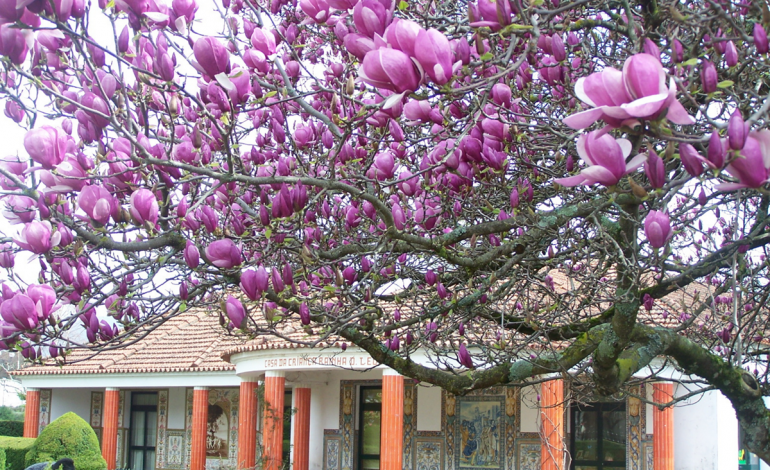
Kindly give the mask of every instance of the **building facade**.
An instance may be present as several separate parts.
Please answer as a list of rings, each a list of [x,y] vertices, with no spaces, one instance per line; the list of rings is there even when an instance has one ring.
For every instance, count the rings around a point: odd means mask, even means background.
[[[16,373],[28,389],[25,434],[32,437],[55,418],[71,410],[87,420],[96,431],[110,469],[159,470],[206,470],[260,468],[275,470],[289,466],[297,470],[366,470],[370,469],[447,470],[490,469],[500,470],[567,469],[760,469],[747,453],[740,453],[738,425],[729,402],[717,392],[707,392],[677,406],[661,411],[641,399],[661,403],[692,392],[669,381],[639,386],[633,395],[614,401],[572,400],[561,378],[526,387],[495,387],[459,397],[401,376],[373,361],[365,352],[333,345],[317,349],[301,348],[278,339],[243,342],[224,334],[216,319],[203,313],[190,313],[170,321],[130,347],[92,356],[72,356],[66,366],[34,366]]]

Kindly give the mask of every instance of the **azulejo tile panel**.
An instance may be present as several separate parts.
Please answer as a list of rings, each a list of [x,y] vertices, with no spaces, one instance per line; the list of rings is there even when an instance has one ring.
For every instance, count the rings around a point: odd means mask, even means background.
[[[415,439],[414,466],[414,470],[444,470],[444,451],[443,449],[444,439],[440,438],[421,438],[419,437]]]
[[[517,462],[516,467],[519,470],[540,470],[541,446],[540,441],[535,439],[518,439],[516,445]]]
[[[186,468],[184,459],[185,453],[185,430],[169,430],[166,431],[167,438],[166,457],[166,468],[171,469],[182,469]]]
[[[323,466],[324,470],[340,470],[341,439],[341,435],[324,435],[324,462]]]
[[[236,467],[237,459],[239,392],[239,388],[211,388],[209,392],[208,400],[209,406],[209,425],[208,433],[214,435],[212,439],[207,439],[207,449],[206,470],[213,470]],[[186,404],[186,426],[185,433],[187,443],[192,442],[192,423],[193,389],[188,389]],[[186,463],[190,461],[190,446],[185,446]]]

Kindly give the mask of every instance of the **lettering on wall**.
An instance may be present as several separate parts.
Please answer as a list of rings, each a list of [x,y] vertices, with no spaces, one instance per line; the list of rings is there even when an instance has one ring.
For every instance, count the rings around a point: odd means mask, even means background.
[[[331,366],[357,368],[374,367],[380,364],[369,356],[341,356],[323,356],[283,357],[271,358],[265,359],[265,368],[269,369],[287,367],[298,367]]]

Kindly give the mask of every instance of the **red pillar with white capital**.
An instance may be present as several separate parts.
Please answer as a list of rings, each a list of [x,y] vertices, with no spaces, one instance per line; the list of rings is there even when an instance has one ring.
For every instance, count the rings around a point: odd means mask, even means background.
[[[40,390],[33,388],[27,388],[26,393],[25,417],[24,424],[23,437],[34,438],[38,437],[40,413]]]
[[[674,470],[674,411],[672,406],[661,410],[653,406],[653,458],[655,470]],[[655,383],[653,386],[653,401],[658,404],[665,404],[670,402],[673,398],[674,390],[673,383]]]
[[[563,435],[564,425],[564,391],[562,378],[541,383],[540,417],[541,421],[541,470],[564,470],[564,439]]]
[[[283,420],[285,395],[285,376],[283,371],[267,371],[265,375],[264,384],[264,392],[265,408],[263,416],[262,434],[263,450],[263,470],[280,470],[282,461],[283,429]]]
[[[113,470],[116,468],[117,446],[119,407],[120,398],[119,395],[119,389],[115,388],[107,388],[105,392],[103,416],[102,445],[102,455],[107,464],[107,470]]]
[[[238,461],[238,470],[254,468],[256,464],[256,446],[257,408],[258,404],[257,397],[257,392],[258,384],[256,378],[242,378],[240,386],[239,418]]]
[[[309,470],[309,465],[310,416],[311,388],[307,385],[299,384],[292,389],[295,410],[293,428],[293,470]]]
[[[189,470],[205,470],[206,462],[206,445],[208,414],[208,396],[209,392],[208,387],[195,387],[194,391],[193,400],[192,433],[191,443],[190,464]]]
[[[403,413],[404,401],[404,377],[391,369],[383,370],[382,389],[381,439],[380,456],[380,470],[403,470],[403,423],[404,417]]]

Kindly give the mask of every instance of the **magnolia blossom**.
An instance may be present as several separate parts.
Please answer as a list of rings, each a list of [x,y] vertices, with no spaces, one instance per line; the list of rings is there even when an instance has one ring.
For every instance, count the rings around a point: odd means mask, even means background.
[[[659,60],[651,55],[642,53],[634,55],[626,60],[622,72],[612,68],[607,68],[603,71],[578,80],[575,86],[575,93],[579,99],[594,108],[568,116],[563,122],[574,129],[584,129],[600,119],[614,127],[630,124],[639,119],[656,119],[664,116],[673,123],[683,125],[692,125],[695,121],[676,99],[676,87],[672,77],[667,88],[665,84],[665,72]]]
[[[14,239],[14,242],[23,249],[38,254],[43,254],[48,252],[53,246],[57,246],[61,239],[60,232],[53,232],[51,225],[48,221],[39,222],[34,221],[27,224],[21,231],[18,238]]]
[[[661,211],[652,210],[645,219],[644,226],[645,235],[650,243],[655,248],[661,248],[670,240],[673,235],[669,215]]]
[[[212,242],[205,250],[206,256],[211,263],[220,268],[228,269],[238,265],[242,262],[241,252],[232,240],[228,239],[223,239]]]
[[[359,71],[359,76],[361,80],[373,86],[393,91],[399,93],[416,90],[420,86],[421,79],[411,58],[403,52],[395,49],[380,48],[366,53]]]
[[[157,223],[159,215],[159,208],[157,200],[154,194],[148,189],[143,188],[134,192],[130,198],[130,207],[129,211],[133,219],[140,224],[144,224],[145,221],[149,222],[153,224]]]
[[[239,329],[243,327],[247,315],[245,309],[240,301],[231,295],[229,295],[225,303],[225,311],[229,320],[234,327]]]
[[[647,158],[645,154],[636,155],[629,163],[625,161],[632,149],[631,143],[625,139],[615,139],[607,133],[608,128],[582,135],[578,138],[577,149],[580,157],[588,166],[577,175],[565,178],[561,178],[554,180],[559,184],[569,187],[580,185],[591,185],[597,183],[607,186],[611,186],[617,184],[623,176],[634,171],[642,165]]]
[[[717,190],[729,191],[744,188],[760,188],[770,180],[770,130],[762,130],[757,132],[751,132],[746,139],[745,143],[739,154],[734,158],[726,168],[726,170],[729,174],[738,179],[738,183],[724,183],[716,185]]]

